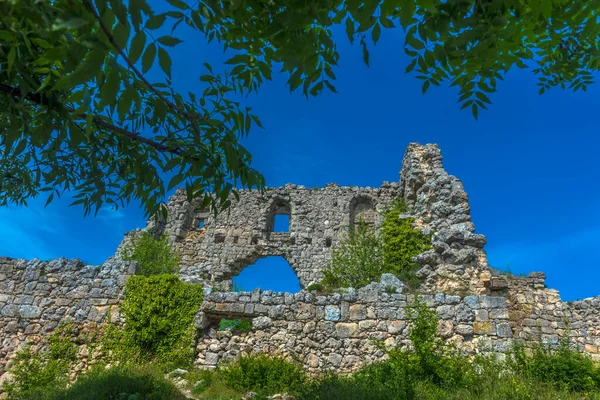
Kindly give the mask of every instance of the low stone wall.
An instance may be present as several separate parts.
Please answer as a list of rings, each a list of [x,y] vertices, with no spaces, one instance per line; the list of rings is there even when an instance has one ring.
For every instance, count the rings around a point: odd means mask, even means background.
[[[526,342],[538,341],[546,344],[557,345],[561,340],[566,339],[577,346],[580,351],[591,355],[593,359],[600,361],[600,297],[589,298],[580,301],[568,302],[561,301],[558,290],[545,288],[545,274],[538,272],[524,278],[514,277],[506,277],[507,285],[507,292],[511,324],[516,337]]]
[[[49,261],[14,259],[0,256],[0,379],[10,364],[10,360],[27,341],[33,344],[39,343],[53,332],[61,322],[72,321],[79,334],[85,335],[86,329],[94,329],[106,318],[110,306],[118,306],[122,298],[123,288],[128,277],[134,270],[136,264],[110,259],[101,266],[84,265],[79,259],[68,260],[64,258]],[[119,309],[114,307],[115,312]]]
[[[383,357],[384,353],[371,342],[376,340],[388,346],[408,344],[407,307],[414,300],[414,296],[402,293],[403,285],[392,277],[384,275],[382,282],[371,284],[356,291],[343,294],[317,295],[303,291],[295,294],[260,291],[233,293],[212,293],[206,296],[198,323],[203,330],[197,347],[198,355],[196,363],[203,366],[213,366],[222,361],[245,353],[262,352],[281,355],[300,360],[308,371],[314,373],[325,370],[340,372],[351,372]],[[509,315],[505,296],[467,296],[445,295],[441,294],[420,296],[428,306],[436,310],[439,317],[438,333],[445,338],[455,342],[468,353],[492,351],[505,352],[512,334],[508,319]],[[244,334],[218,330],[218,323],[223,318],[252,319],[253,330]],[[392,286],[399,288],[391,293]]]

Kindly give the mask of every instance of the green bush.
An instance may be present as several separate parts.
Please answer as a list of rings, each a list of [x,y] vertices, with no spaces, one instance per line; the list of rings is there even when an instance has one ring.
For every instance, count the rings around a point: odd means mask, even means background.
[[[412,350],[397,347],[386,351],[389,359],[371,364],[349,377],[338,377],[332,376],[312,381],[299,392],[297,400],[310,399],[331,400],[340,398],[374,400],[386,399],[427,400],[509,400],[551,400],[600,399],[599,367],[587,356],[574,352],[564,342],[558,349],[552,349],[547,346],[537,345],[530,352],[519,346],[507,354],[507,362],[501,362],[493,356],[477,356],[470,360],[462,355],[453,347],[436,336],[437,314],[417,299],[409,311],[410,324],[409,335],[412,345]]]
[[[549,346],[537,343],[529,350],[519,344],[513,348],[508,364],[513,373],[521,375],[535,381],[551,383],[555,388],[567,391],[586,392],[600,390],[600,367],[587,355],[575,352],[569,347],[568,342],[562,341],[558,347],[553,349]]]
[[[72,340],[72,327],[69,323],[58,328],[49,339],[47,350],[33,354],[29,345],[25,346],[16,356],[13,366],[10,371],[13,375],[13,380],[4,384],[2,388],[7,394],[9,399],[19,400],[40,398],[45,392],[66,386],[69,371],[77,358],[77,349]]]
[[[131,357],[131,348],[136,351],[145,359],[153,359],[168,366],[186,366],[191,364],[194,354],[194,335],[193,320],[202,302],[203,296],[202,286],[183,283],[175,275],[164,274],[151,276],[131,276],[127,282],[124,293],[125,297],[121,310],[125,318],[125,324],[120,342],[120,354]]]
[[[330,263],[324,271],[324,277],[321,283],[325,286],[330,288],[349,287],[358,288],[379,280],[382,274],[386,272],[383,260],[383,244],[375,231],[367,226],[363,221],[356,228],[348,230],[348,236],[345,240],[341,240],[332,250],[332,259]]]
[[[160,372],[149,366],[134,367],[130,366],[117,366],[106,370],[102,368],[95,368],[81,377],[67,389],[58,390],[53,393],[45,393],[44,400],[154,400],[183,400],[187,398],[173,384],[163,377]]]
[[[422,233],[420,230],[413,228],[412,224],[414,220],[413,218],[407,218],[399,219],[400,215],[408,211],[405,201],[403,199],[394,201],[389,209],[385,212],[385,216],[382,227],[381,235],[383,242],[383,259],[385,266],[385,272],[391,273],[395,275],[404,282],[414,287],[418,287],[419,282],[415,274],[418,265],[412,261],[412,258],[431,248],[431,237]]]
[[[176,273],[179,268],[180,259],[172,249],[167,237],[165,235],[157,237],[146,231],[142,231],[138,237],[133,239],[131,247],[125,247],[123,254],[123,260],[128,261],[138,261],[141,275],[151,275],[169,273]]]
[[[273,394],[287,392],[292,393],[299,389],[306,379],[301,366],[291,362],[281,357],[276,357],[262,354],[239,357],[236,361],[222,370],[222,378],[224,383],[231,388],[241,391],[253,391],[263,394]]]
[[[248,332],[252,330],[252,321],[244,319],[221,319],[219,326],[220,331],[226,330],[237,331],[244,333],[244,332]]]
[[[332,260],[325,270],[322,284],[330,288],[349,287],[359,288],[380,279],[383,273],[392,273],[404,282],[413,287],[418,287],[419,281],[414,273],[419,265],[413,262],[412,258],[431,248],[431,237],[412,227],[413,218],[398,218],[408,210],[404,200],[395,200],[384,213],[384,219],[380,234],[362,222],[356,227],[349,230],[347,238],[341,241],[332,249]]]

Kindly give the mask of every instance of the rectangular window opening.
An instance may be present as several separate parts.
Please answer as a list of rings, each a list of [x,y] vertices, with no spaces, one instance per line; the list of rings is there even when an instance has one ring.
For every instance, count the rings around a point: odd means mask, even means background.
[[[275,214],[274,217],[274,228],[273,232],[289,232],[290,230],[290,215],[288,214]]]

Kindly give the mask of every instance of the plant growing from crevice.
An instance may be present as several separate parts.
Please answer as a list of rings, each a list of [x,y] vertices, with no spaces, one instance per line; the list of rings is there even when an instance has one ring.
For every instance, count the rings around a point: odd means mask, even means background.
[[[332,248],[332,260],[323,272],[324,276],[321,282],[323,286],[331,288],[348,287],[352,287],[359,288],[379,279],[382,274],[386,272],[384,263],[383,250],[383,244],[375,231],[362,221],[357,226],[352,227],[348,230],[347,237],[340,241],[336,246]]]
[[[77,358],[77,348],[73,340],[73,326],[69,323],[58,327],[48,340],[46,349],[40,352],[34,353],[29,343],[17,354],[10,372],[12,376],[12,380],[5,382],[2,388],[10,400],[25,400],[41,398],[44,393],[62,387],[67,384],[69,373]]]
[[[124,248],[122,259],[126,261],[136,261],[139,265],[139,274],[148,276],[152,275],[168,273],[177,273],[180,262],[180,258],[172,248],[166,235],[155,236],[151,233],[143,230],[139,235],[131,240],[131,245]]]
[[[355,227],[351,227],[348,231],[348,236],[339,242],[332,250],[332,259],[324,272],[324,278],[321,283],[326,287],[332,288],[345,287],[352,287],[359,288],[380,279],[383,273],[392,273],[411,287],[419,287],[419,281],[415,273],[419,265],[412,261],[414,257],[431,248],[431,236],[423,233],[412,226],[414,218],[400,218],[408,209],[404,200],[400,199],[395,201],[383,212],[384,220],[379,232],[368,226],[362,221]]]
[[[399,199],[394,201],[391,205],[384,213],[384,219],[381,231],[381,236],[383,243],[383,255],[386,271],[395,275],[404,282],[413,287],[418,287],[420,283],[415,273],[419,267],[417,263],[411,260],[416,256],[431,248],[431,235],[428,235],[413,227],[414,218],[400,218],[401,215],[409,211],[404,199]]]
[[[121,311],[124,318],[123,328],[109,322],[105,328],[101,339],[102,349],[112,361],[125,364],[140,364],[150,362],[157,364],[166,370],[177,367],[187,368],[191,366],[195,352],[194,345],[196,333],[193,322],[202,302],[203,296],[203,286],[184,283],[177,276],[170,274],[148,276],[136,275],[130,277],[126,283]]]

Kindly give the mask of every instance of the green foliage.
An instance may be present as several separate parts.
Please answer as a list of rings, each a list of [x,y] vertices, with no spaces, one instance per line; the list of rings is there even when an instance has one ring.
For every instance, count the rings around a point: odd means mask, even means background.
[[[263,354],[243,356],[239,358],[232,364],[222,370],[222,378],[224,383],[231,388],[242,391],[253,391],[264,394],[271,394],[287,392],[293,392],[299,389],[305,381],[305,376],[302,370],[302,367],[281,357],[276,357]]]
[[[325,289],[324,285],[319,283],[314,283],[306,287],[306,290],[309,291],[321,291]]]
[[[332,251],[332,261],[325,270],[322,284],[327,287],[338,287],[349,286],[357,288],[364,286],[374,281],[378,281],[383,273],[392,273],[410,286],[417,287],[420,283],[415,275],[415,271],[418,265],[410,260],[415,256],[431,248],[431,237],[412,227],[413,218],[398,218],[401,214],[407,211],[406,203],[402,200],[395,200],[384,214],[384,220],[380,235],[362,222],[355,228],[349,230],[347,239],[341,241]]]
[[[193,370],[186,377],[192,386],[189,388],[194,396],[200,400],[236,400],[241,399],[248,393],[245,391],[238,391],[227,386],[223,381],[222,369],[211,369],[209,370]]]
[[[248,134],[252,125],[261,125],[258,117],[226,95],[239,79],[227,71],[213,74],[210,65],[205,64],[210,75],[203,76],[206,87],[203,93],[179,93],[171,89],[171,49],[179,44],[177,26],[183,22],[202,36],[215,35],[206,30],[211,14],[205,14],[206,6],[192,7],[180,1],[169,1],[161,4],[162,13],[156,13],[145,0],[126,2],[93,0],[40,2],[35,0],[0,1],[0,132],[3,154],[0,164],[3,183],[0,193],[0,206],[9,203],[25,204],[27,199],[41,192],[47,192],[49,203],[66,189],[74,193],[74,204],[83,204],[85,213],[98,212],[103,203],[116,208],[139,198],[148,216],[166,208],[160,206],[168,189],[183,183],[190,199],[209,190],[214,194],[204,197],[204,206],[212,204],[217,211],[229,205],[228,195],[235,191],[235,183],[250,187],[264,187],[264,178],[250,166],[251,156],[237,139]],[[163,71],[163,80],[153,83],[144,74],[157,65]]]
[[[176,273],[179,268],[180,258],[176,255],[169,242],[167,237],[164,235],[157,237],[146,231],[142,231],[138,237],[132,240],[132,248],[125,248],[123,256],[123,260],[130,261],[138,261],[141,275],[151,275],[169,273]]]
[[[420,230],[413,228],[412,224],[414,220],[413,218],[405,218],[399,219],[400,215],[408,211],[404,199],[394,201],[389,209],[386,211],[381,234],[383,241],[383,255],[386,271],[395,275],[403,281],[414,287],[418,286],[419,282],[414,273],[419,266],[411,260],[412,258],[431,248],[431,237],[422,233]]]
[[[124,293],[125,297],[121,309],[125,319],[125,326],[120,340],[121,354],[129,356],[128,352],[138,351],[142,359],[154,359],[159,363],[170,365],[183,366],[190,366],[194,353],[194,335],[193,320],[200,307],[203,296],[202,287],[181,282],[176,276],[167,274],[151,276],[131,276],[126,285]]]
[[[574,352],[565,345],[553,350],[545,346],[537,345],[531,354],[519,347],[509,353],[507,362],[502,362],[492,356],[478,356],[471,360],[463,356],[453,347],[436,336],[437,314],[417,298],[409,313],[410,323],[409,335],[413,349],[397,348],[386,350],[389,359],[369,365],[362,370],[349,377],[328,376],[313,381],[303,387],[296,399],[359,399],[363,400],[404,399],[408,400],[421,399],[441,400],[452,399],[494,400],[515,399],[531,400],[576,399],[600,399],[599,368],[588,357]]]
[[[129,365],[113,367],[107,370],[102,367],[93,369],[82,376],[72,385],[65,389],[57,390],[53,393],[46,393],[42,400],[68,400],[72,399],[85,400],[105,400],[109,399],[120,400],[183,400],[187,398],[174,385],[162,376],[161,372],[150,366],[142,366],[136,367]]]
[[[593,362],[589,356],[574,351],[569,347],[568,342],[564,341],[556,348],[552,348],[546,345],[538,344],[531,349],[527,349],[521,345],[515,346],[508,364],[509,368],[515,373],[526,377],[534,381],[549,383],[559,390],[581,392],[588,392],[600,389],[600,367]]]
[[[248,332],[252,330],[252,321],[244,319],[221,319],[219,326],[219,330],[225,330],[238,331],[243,333]]]
[[[68,373],[76,360],[77,349],[72,340],[72,329],[71,324],[60,326],[49,339],[47,348],[44,352],[33,353],[27,344],[17,355],[10,371],[14,378],[12,382],[8,382],[3,385],[3,389],[7,394],[9,399],[17,400],[38,398],[48,391],[63,387],[67,383]]]
[[[263,82],[272,79],[274,65],[280,66],[291,91],[300,89],[308,98],[327,90],[336,92],[334,67],[338,65],[340,54],[332,32],[342,24],[351,43],[360,44],[365,64],[369,64],[369,42],[377,43],[386,30],[402,27],[405,31],[403,49],[411,60],[405,70],[423,81],[422,92],[445,82],[459,87],[459,103],[477,118],[481,109],[486,109],[499,82],[511,69],[532,67],[532,72],[539,77],[540,94],[556,86],[585,91],[600,67],[598,4],[594,1],[541,0],[469,1],[412,0],[300,2],[249,1],[225,7],[217,0],[198,2],[168,0],[157,6],[162,12],[155,12],[147,0],[106,2],[102,0],[62,1],[13,0],[0,2],[0,132],[2,142],[0,206],[11,202],[22,204],[40,192],[47,192],[49,203],[65,189],[75,193],[75,204],[83,205],[86,213],[99,210],[103,204],[118,207],[138,198],[149,215],[158,211],[168,189],[184,183],[189,199],[210,190],[215,195],[204,197],[205,205],[212,204],[217,211],[226,207],[238,181],[243,187],[264,187],[264,178],[250,166],[252,157],[240,142],[260,120],[235,99],[259,89]],[[180,44],[181,27],[192,30],[192,41],[216,42],[235,53],[218,72],[205,62],[206,73],[198,77],[207,87],[200,93],[179,93],[172,84],[172,50]],[[145,73],[162,71],[161,82],[151,82]]]
[[[351,287],[358,288],[366,285],[374,281],[378,281],[383,273],[387,272],[383,260],[383,244],[375,231],[370,228],[362,221],[357,227],[349,230],[347,238],[339,242],[332,250],[332,259],[330,263],[324,271],[324,277],[321,284],[327,287],[335,288],[340,287]]]

